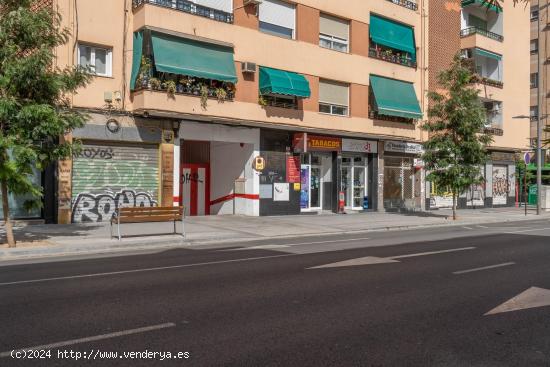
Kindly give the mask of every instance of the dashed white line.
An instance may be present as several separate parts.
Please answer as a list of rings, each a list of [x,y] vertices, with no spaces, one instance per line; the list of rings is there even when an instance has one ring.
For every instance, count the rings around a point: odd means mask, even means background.
[[[525,230],[515,231],[505,232],[503,233],[510,234],[522,233],[538,231],[550,230],[550,227],[547,227],[543,228],[534,228]]]
[[[165,323],[163,324],[155,325],[133,329],[126,330],[110,333],[64,341],[48,344],[17,349],[0,353],[0,358],[10,357],[13,353],[28,350],[41,350],[58,348],[66,346],[91,342],[118,337],[135,334],[148,332],[168,328],[175,327],[176,323]]]
[[[458,271],[453,272],[453,274],[457,275],[474,272],[492,269],[508,266],[513,265],[516,263],[514,262],[508,262],[506,263],[505,263],[493,265],[482,267],[464,270]]]

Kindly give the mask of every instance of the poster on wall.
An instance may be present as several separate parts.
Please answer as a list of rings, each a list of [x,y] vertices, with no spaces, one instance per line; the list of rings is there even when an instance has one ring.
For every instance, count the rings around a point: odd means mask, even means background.
[[[286,181],[289,183],[299,183],[300,181],[300,157],[298,156],[287,156],[286,167]]]
[[[260,187],[260,199],[271,199],[273,196],[273,185],[269,184],[261,184]]]
[[[301,209],[305,209],[309,208],[309,191],[310,187],[309,176],[309,172],[308,168],[301,168],[301,184],[300,201],[300,205]]]
[[[273,201],[289,201],[289,187],[290,187],[289,183],[274,183],[273,190]]]

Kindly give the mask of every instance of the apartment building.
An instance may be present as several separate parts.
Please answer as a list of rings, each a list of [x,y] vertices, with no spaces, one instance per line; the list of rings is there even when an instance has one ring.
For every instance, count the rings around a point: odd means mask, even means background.
[[[530,84],[531,90],[530,110],[531,124],[531,130],[530,134],[532,147],[536,147],[537,129],[537,119],[540,112],[542,126],[548,126],[548,121],[547,117],[549,109],[548,89],[549,71],[547,59],[549,58],[548,49],[548,39],[547,35],[548,14],[548,0],[532,0],[530,4],[531,36],[530,46],[531,64]],[[544,131],[542,137],[544,139],[550,139],[550,134]],[[539,83],[541,92],[541,103],[538,99],[538,89]],[[540,76],[539,73],[539,58],[540,60]]]
[[[429,90],[437,90],[437,76],[440,71],[447,67],[455,54],[460,50],[463,57],[470,60],[478,76],[476,84],[480,91],[481,98],[487,110],[487,122],[486,129],[493,137],[494,141],[490,148],[490,159],[482,170],[486,184],[473,186],[459,198],[459,207],[467,208],[509,206],[514,205],[516,197],[515,160],[518,153],[529,149],[529,119],[520,117],[529,117],[529,86],[526,81],[529,73],[529,37],[530,22],[529,7],[521,5],[514,6],[513,1],[501,1],[502,7],[493,6],[482,0],[451,0],[447,1],[431,1],[429,5],[430,20],[429,25]],[[450,195],[437,194],[437,189],[428,183],[426,204],[428,208],[446,207],[451,205],[452,199]]]
[[[54,0],[73,36],[68,44],[58,50],[58,67],[78,64],[92,67],[95,73],[92,83],[71,98],[74,107],[88,112],[89,123],[66,138],[81,139],[83,150],[72,159],[58,164],[58,222],[108,221],[118,206],[185,205],[189,215],[280,215],[339,210],[341,200],[346,211],[385,210],[423,210],[425,203],[423,171],[418,158],[425,133],[420,128],[426,105],[428,34],[425,1],[391,0],[349,0],[344,4],[332,1],[226,0]]]

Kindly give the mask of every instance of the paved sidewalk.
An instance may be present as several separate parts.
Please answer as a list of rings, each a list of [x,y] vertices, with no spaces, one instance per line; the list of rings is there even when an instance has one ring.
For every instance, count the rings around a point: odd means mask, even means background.
[[[459,210],[459,221],[452,221],[450,210],[441,210],[422,213],[407,214],[389,213],[369,213],[338,215],[333,214],[265,217],[219,216],[191,217],[186,220],[186,229],[187,235],[185,241],[180,235],[164,234],[173,232],[173,223],[150,223],[126,224],[122,226],[123,235],[127,236],[121,241],[110,238],[109,224],[32,225],[16,228],[16,236],[19,241],[31,241],[44,240],[50,242],[52,246],[34,247],[24,247],[12,249],[0,248],[0,261],[47,256],[72,255],[174,247],[225,242],[229,243],[276,238],[293,238],[297,237],[373,231],[398,230],[442,226],[464,226],[491,223],[541,219],[530,210],[528,216],[524,215],[523,209],[511,208],[496,209]],[[550,219],[550,213],[544,213],[542,217]],[[0,234],[4,236],[3,229]]]

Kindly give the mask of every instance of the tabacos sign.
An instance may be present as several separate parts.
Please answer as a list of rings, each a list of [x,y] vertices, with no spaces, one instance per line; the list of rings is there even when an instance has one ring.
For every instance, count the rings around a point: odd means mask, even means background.
[[[293,145],[294,151],[300,152],[313,151],[342,151],[342,139],[334,137],[320,136],[316,135],[312,135],[305,133],[298,133],[294,134],[293,141]]]

